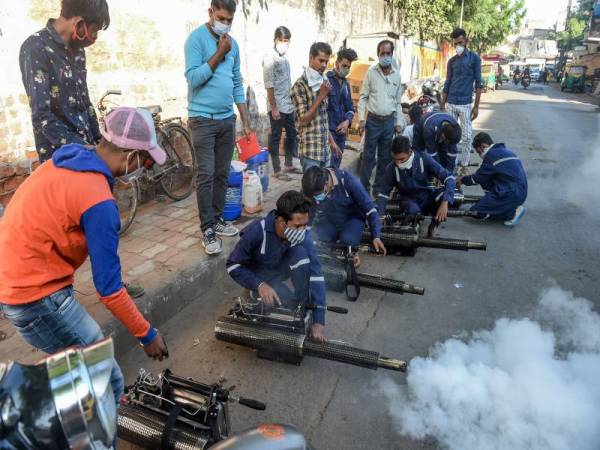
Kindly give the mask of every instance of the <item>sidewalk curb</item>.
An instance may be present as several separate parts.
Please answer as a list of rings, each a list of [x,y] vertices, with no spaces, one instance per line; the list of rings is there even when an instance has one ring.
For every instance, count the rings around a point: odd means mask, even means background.
[[[237,238],[223,239],[223,252],[208,259],[203,259],[178,271],[174,279],[167,282],[160,288],[147,291],[144,296],[134,300],[138,308],[146,318],[154,327],[158,328],[199,297],[231,280],[228,276],[225,266],[228,255],[237,242]],[[106,336],[111,336],[115,344],[115,353],[117,358],[138,344],[118,319],[109,314],[107,318],[101,324],[102,329]],[[355,150],[347,149],[348,155],[343,162],[343,169],[356,173],[359,153]]]

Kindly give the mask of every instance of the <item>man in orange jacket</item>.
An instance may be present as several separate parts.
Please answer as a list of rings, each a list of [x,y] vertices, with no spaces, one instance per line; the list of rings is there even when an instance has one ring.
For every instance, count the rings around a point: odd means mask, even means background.
[[[116,203],[111,191],[116,176],[121,176],[136,169],[149,157],[161,165],[167,157],[158,144],[150,112],[134,108],[117,108],[106,116],[102,139],[96,148],[88,148],[80,144],[69,144],[61,147],[19,187],[0,222],[0,310],[29,344],[47,353],[53,353],[74,345],[86,346],[104,338],[99,326],[75,298],[73,288],[74,273],[89,255],[91,261],[94,284],[102,302],[139,341],[148,356],[161,360],[169,355],[162,337],[142,315],[123,286],[118,248],[119,215]],[[117,403],[123,390],[123,375],[115,361],[111,381]]]

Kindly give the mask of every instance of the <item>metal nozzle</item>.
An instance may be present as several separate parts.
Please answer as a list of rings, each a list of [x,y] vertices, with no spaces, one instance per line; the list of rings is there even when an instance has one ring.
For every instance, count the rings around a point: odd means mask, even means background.
[[[378,366],[382,368],[403,372],[406,372],[407,368],[407,362],[402,360],[394,359],[386,357],[379,357],[378,362]]]

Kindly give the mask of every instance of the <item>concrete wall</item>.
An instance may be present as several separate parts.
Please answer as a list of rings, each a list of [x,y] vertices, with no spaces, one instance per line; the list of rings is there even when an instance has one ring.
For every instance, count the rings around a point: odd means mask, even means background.
[[[186,84],[184,76],[183,44],[189,32],[207,20],[207,11],[210,0],[109,0],[111,11],[111,24],[108,30],[102,33],[97,43],[88,50],[88,82],[94,103],[106,89],[121,89],[125,95],[117,101],[123,105],[163,104],[165,116],[186,115]],[[339,0],[327,2],[323,0],[301,0],[263,1],[263,7],[255,0],[248,6],[249,14],[245,17],[240,3],[231,34],[241,46],[242,68],[246,84],[255,91],[260,113],[265,114],[265,95],[262,79],[262,55],[271,48],[274,29],[280,25],[287,25],[292,31],[292,43],[289,54],[293,76],[297,78],[308,59],[308,48],[313,41],[326,40],[337,50],[346,35],[353,33],[364,33],[389,29],[384,14],[384,2],[380,0]],[[18,60],[19,47],[28,35],[44,27],[47,19],[58,15],[60,0],[22,0],[11,2],[2,0],[0,15],[0,159],[21,159],[33,146],[29,108],[21,81]],[[264,119],[256,127],[264,132]]]

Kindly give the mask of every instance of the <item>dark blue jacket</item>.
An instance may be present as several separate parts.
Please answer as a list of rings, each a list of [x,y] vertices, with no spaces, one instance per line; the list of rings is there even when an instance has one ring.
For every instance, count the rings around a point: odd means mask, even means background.
[[[505,195],[508,193],[514,193],[518,195],[524,195],[523,202],[527,194],[528,186],[526,174],[522,163],[513,151],[507,149],[503,143],[496,143],[487,152],[479,169],[472,175],[461,178],[464,185],[474,185],[479,184],[484,190],[499,195]]]
[[[458,153],[456,144],[440,143],[441,132],[441,126],[443,122],[448,122],[454,125],[458,123],[453,116],[445,112],[434,111],[426,114],[421,117],[414,126],[413,131],[413,141],[412,146],[414,150],[426,152],[442,165],[447,170],[452,173],[456,164],[456,158]]]
[[[379,238],[381,233],[381,226],[380,217],[373,201],[359,180],[352,174],[344,170],[330,168],[334,173],[338,182],[334,187],[325,200],[317,205],[316,218],[316,226],[321,222],[328,222],[338,227],[342,227],[349,219],[358,218],[368,221],[373,238]]]
[[[354,116],[354,106],[352,101],[349,83],[345,79],[340,85],[340,81],[333,70],[326,73],[331,87],[329,92],[328,101],[328,114],[329,130],[334,133],[338,125],[345,120],[348,120],[351,124]]]
[[[44,29],[27,38],[22,45],[19,58],[22,79],[31,109],[35,144],[41,161],[49,159],[54,151],[63,145],[74,143],[95,145],[101,137],[97,118],[89,96],[87,85],[86,57],[84,49],[71,51],[67,49],[63,40],[53,27],[53,19],[50,19]]]
[[[462,56],[455,55],[448,61],[447,68],[447,77],[444,86],[444,91],[447,95],[447,103],[459,105],[463,105],[472,103],[473,89],[483,89],[483,83],[481,73],[481,60],[478,54],[466,49]]]
[[[449,171],[445,169],[429,155],[423,152],[415,151],[415,155],[411,169],[406,170],[399,169],[393,161],[385,169],[383,188],[377,199],[379,213],[384,214],[392,189],[396,188],[400,197],[419,199],[425,194],[435,192],[436,188],[429,183],[432,178],[436,178],[444,184],[443,200],[452,203],[454,200],[454,192],[456,184],[455,179]]]
[[[277,235],[275,231],[275,211],[271,211],[265,218],[254,221],[241,232],[240,239],[226,262],[227,271],[234,280],[243,287],[256,292],[259,286],[264,280],[261,275],[281,273],[282,269],[281,262],[284,258],[287,251],[291,248],[289,243]],[[309,230],[302,245],[309,256],[310,262],[310,276],[323,280],[318,282],[310,282],[310,291],[311,301],[322,306],[326,306],[325,287],[321,265],[316,253],[310,230]],[[324,308],[317,308],[312,314],[315,322],[324,324],[325,314]]]

